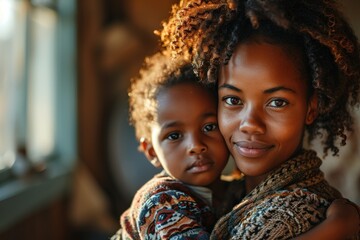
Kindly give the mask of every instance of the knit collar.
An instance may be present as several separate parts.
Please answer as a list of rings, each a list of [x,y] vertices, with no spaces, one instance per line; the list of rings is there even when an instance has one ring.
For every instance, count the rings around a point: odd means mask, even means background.
[[[278,168],[269,173],[266,179],[261,183],[246,196],[242,201],[249,200],[255,201],[256,199],[260,199],[267,195],[284,188],[291,188],[294,183],[297,187],[302,186],[309,186],[310,183],[305,180],[311,177],[318,176],[318,181],[312,182],[313,185],[323,180],[323,173],[319,169],[322,163],[321,159],[317,157],[316,151],[301,149],[298,155],[286,161]]]
[[[291,158],[285,162],[278,168],[269,173],[266,179],[262,182],[246,196],[244,198],[239,204],[234,207],[232,211],[220,219],[216,225],[212,234],[211,239],[228,239],[231,229],[239,223],[244,215],[261,201],[280,190],[308,187],[319,183],[324,180],[324,176],[319,168],[322,162],[317,156],[316,152],[312,150],[306,150],[302,149],[295,157]]]

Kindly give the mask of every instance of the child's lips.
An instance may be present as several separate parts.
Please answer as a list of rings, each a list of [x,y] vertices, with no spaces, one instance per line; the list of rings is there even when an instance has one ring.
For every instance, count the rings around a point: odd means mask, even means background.
[[[202,160],[198,160],[193,163],[187,170],[190,173],[198,173],[205,172],[211,169],[213,163],[214,162],[203,159]]]
[[[273,146],[272,144],[262,143],[264,142],[252,141],[240,141],[235,143],[236,148],[240,155],[245,156],[243,157],[255,158],[260,157],[267,153]]]

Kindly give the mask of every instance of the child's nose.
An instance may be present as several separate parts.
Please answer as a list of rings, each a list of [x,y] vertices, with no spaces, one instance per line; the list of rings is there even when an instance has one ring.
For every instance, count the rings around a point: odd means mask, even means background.
[[[241,116],[241,120],[239,128],[241,132],[248,134],[256,134],[254,135],[264,134],[265,132],[265,128],[266,128],[262,118],[259,115],[256,111],[255,109],[249,109]]]
[[[192,154],[199,154],[207,151],[207,147],[199,137],[191,137],[191,139],[189,141],[189,153]]]

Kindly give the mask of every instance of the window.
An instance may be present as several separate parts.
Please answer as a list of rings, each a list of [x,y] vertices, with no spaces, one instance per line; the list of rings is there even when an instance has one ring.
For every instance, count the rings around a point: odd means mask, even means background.
[[[10,225],[33,208],[50,199],[52,195],[58,194],[53,186],[58,186],[58,191],[63,191],[66,182],[64,177],[68,177],[76,157],[76,89],[75,14],[75,1],[35,0],[0,0],[0,155],[0,226],[0,230]],[[27,201],[26,207],[14,214],[12,206],[22,201]],[[38,176],[36,171],[41,172],[46,171],[45,176]],[[32,194],[32,189],[36,189],[36,194]],[[52,188],[52,192],[45,188]],[[22,199],[26,195],[28,199]],[[38,194],[42,192],[44,186],[43,194]]]
[[[4,0],[0,2],[0,49],[2,56],[0,59],[0,170],[10,167],[15,162],[16,137],[16,119],[19,108],[18,102],[19,104],[21,94],[19,85],[21,85],[23,79],[24,69],[25,48],[24,47],[25,43],[24,39],[25,27],[26,23],[25,8],[24,2],[19,2],[8,0]]]
[[[55,34],[57,18],[56,13],[50,9],[42,7],[34,9],[30,17],[30,41],[28,61],[28,69],[27,108],[26,140],[27,156],[31,162],[42,161],[54,151],[55,119],[55,104],[56,58],[56,38]]]

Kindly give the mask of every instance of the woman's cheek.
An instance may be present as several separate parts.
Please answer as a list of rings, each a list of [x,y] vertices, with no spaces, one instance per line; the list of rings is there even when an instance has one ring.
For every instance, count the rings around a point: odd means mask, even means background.
[[[221,134],[225,137],[223,138],[227,141],[229,137],[229,132],[233,132],[233,129],[232,129],[236,123],[234,114],[228,114],[230,113],[219,108],[218,117],[219,127]]]

